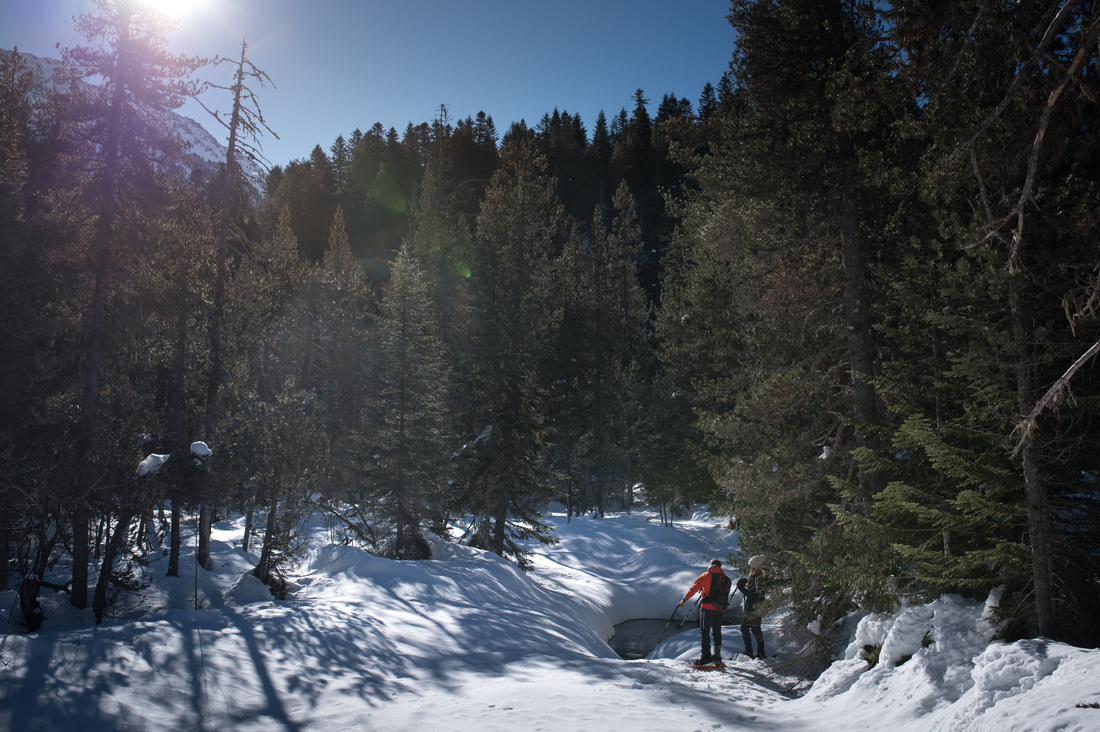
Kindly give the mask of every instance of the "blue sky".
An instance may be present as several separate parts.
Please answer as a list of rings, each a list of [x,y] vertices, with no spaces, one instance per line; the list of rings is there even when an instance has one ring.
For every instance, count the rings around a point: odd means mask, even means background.
[[[249,58],[269,75],[277,88],[260,89],[259,98],[268,123],[281,139],[265,138],[264,153],[274,164],[307,157],[316,143],[327,149],[338,135],[371,127],[376,121],[402,132],[407,124],[433,120],[445,103],[453,120],[488,112],[501,133],[521,117],[532,125],[555,108],[579,114],[590,132],[601,108],[610,117],[623,108],[632,110],[635,89],[644,90],[652,114],[665,92],[688,98],[695,105],[706,82],[717,83],[732,56],[734,35],[726,20],[728,0],[558,0],[538,3],[521,0],[354,0],[166,0],[165,4],[180,17],[181,28],[169,36],[173,52],[207,56],[238,56],[242,39],[249,41]],[[93,0],[0,0],[0,48],[17,47],[34,55],[57,56],[55,44],[78,45],[71,16],[94,8]],[[199,74],[228,85],[229,66]],[[201,110],[190,106],[183,111],[214,131]],[[206,104],[224,109],[229,99],[205,96]]]

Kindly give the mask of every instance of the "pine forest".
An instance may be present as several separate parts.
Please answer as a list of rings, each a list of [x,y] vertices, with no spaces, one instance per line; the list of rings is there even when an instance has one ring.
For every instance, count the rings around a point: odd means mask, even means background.
[[[182,528],[195,522],[200,566],[209,560],[210,527],[230,510],[250,516],[243,547],[260,556],[255,572],[280,597],[304,516],[320,509],[356,543],[381,556],[415,561],[432,555],[426,534],[461,524],[463,541],[528,567],[530,543],[556,541],[541,512],[552,501],[575,517],[656,505],[667,523],[700,503],[729,518],[747,552],[768,555],[784,578],[799,619],[832,622],[856,607],[884,610],[953,592],[977,599],[1002,586],[1005,635],[1097,644],[1100,597],[1100,301],[1100,4],[1094,0],[732,0],[727,17],[738,39],[727,69],[690,98],[638,88],[630,107],[588,121],[552,105],[537,123],[439,115],[400,130],[370,121],[257,178],[246,173],[268,134],[263,101],[278,92],[246,45],[213,62],[168,49],[164,20],[123,0],[98,0],[76,20],[86,44],[63,49],[59,75],[44,86],[17,49],[0,54],[0,586],[17,589],[29,625],[40,592],[63,592],[102,622],[118,593],[137,590],[140,557],[162,546],[178,573]],[[167,113],[200,92],[226,150],[219,165],[197,166]]]

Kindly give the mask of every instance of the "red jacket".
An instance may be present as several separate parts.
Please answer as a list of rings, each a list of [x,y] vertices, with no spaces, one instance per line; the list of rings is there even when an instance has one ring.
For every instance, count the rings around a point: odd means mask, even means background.
[[[716,566],[711,566],[708,570],[698,577],[684,597],[684,600],[688,600],[698,592],[705,598],[710,594],[711,589],[712,575],[725,575],[720,567]],[[703,602],[700,608],[715,611],[722,611],[725,609],[708,602]]]

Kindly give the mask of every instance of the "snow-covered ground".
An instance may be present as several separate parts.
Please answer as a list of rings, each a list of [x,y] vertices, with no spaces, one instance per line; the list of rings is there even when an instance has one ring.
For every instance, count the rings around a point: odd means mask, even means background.
[[[858,622],[846,652],[809,688],[786,676],[785,654],[793,654],[781,617],[765,619],[765,632],[780,658],[758,661],[735,656],[724,672],[693,671],[683,662],[698,653],[698,631],[674,632],[646,660],[620,660],[605,642],[621,620],[665,618],[711,557],[737,556],[737,535],[702,513],[669,529],[642,512],[599,519],[550,516],[561,543],[537,550],[534,572],[526,575],[493,555],[436,540],[434,560],[399,563],[371,556],[360,549],[327,543],[319,527],[314,547],[292,578],[295,588],[289,600],[276,603],[249,573],[256,558],[239,550],[242,521],[225,521],[216,528],[213,571],[194,574],[192,561],[182,562],[182,578],[167,579],[165,556],[148,566],[145,591],[123,598],[114,608],[115,619],[96,627],[88,610],[78,612],[49,593],[42,599],[48,618],[38,634],[19,631],[14,593],[0,593],[7,611],[0,620],[0,730],[425,730],[756,730],[1100,730],[1100,653],[1043,641],[992,643],[984,607],[955,597]],[[881,661],[873,670],[859,655],[864,645],[882,644]],[[741,650],[739,632],[727,628],[726,653]]]

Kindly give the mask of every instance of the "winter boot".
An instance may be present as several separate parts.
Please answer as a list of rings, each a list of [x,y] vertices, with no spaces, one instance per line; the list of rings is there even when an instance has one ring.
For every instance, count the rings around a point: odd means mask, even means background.
[[[713,665],[720,666],[724,665],[722,660],[720,647],[716,647],[714,653],[712,657],[712,661]]]
[[[697,659],[693,661],[693,665],[701,666],[710,665],[713,661],[708,649]]]

